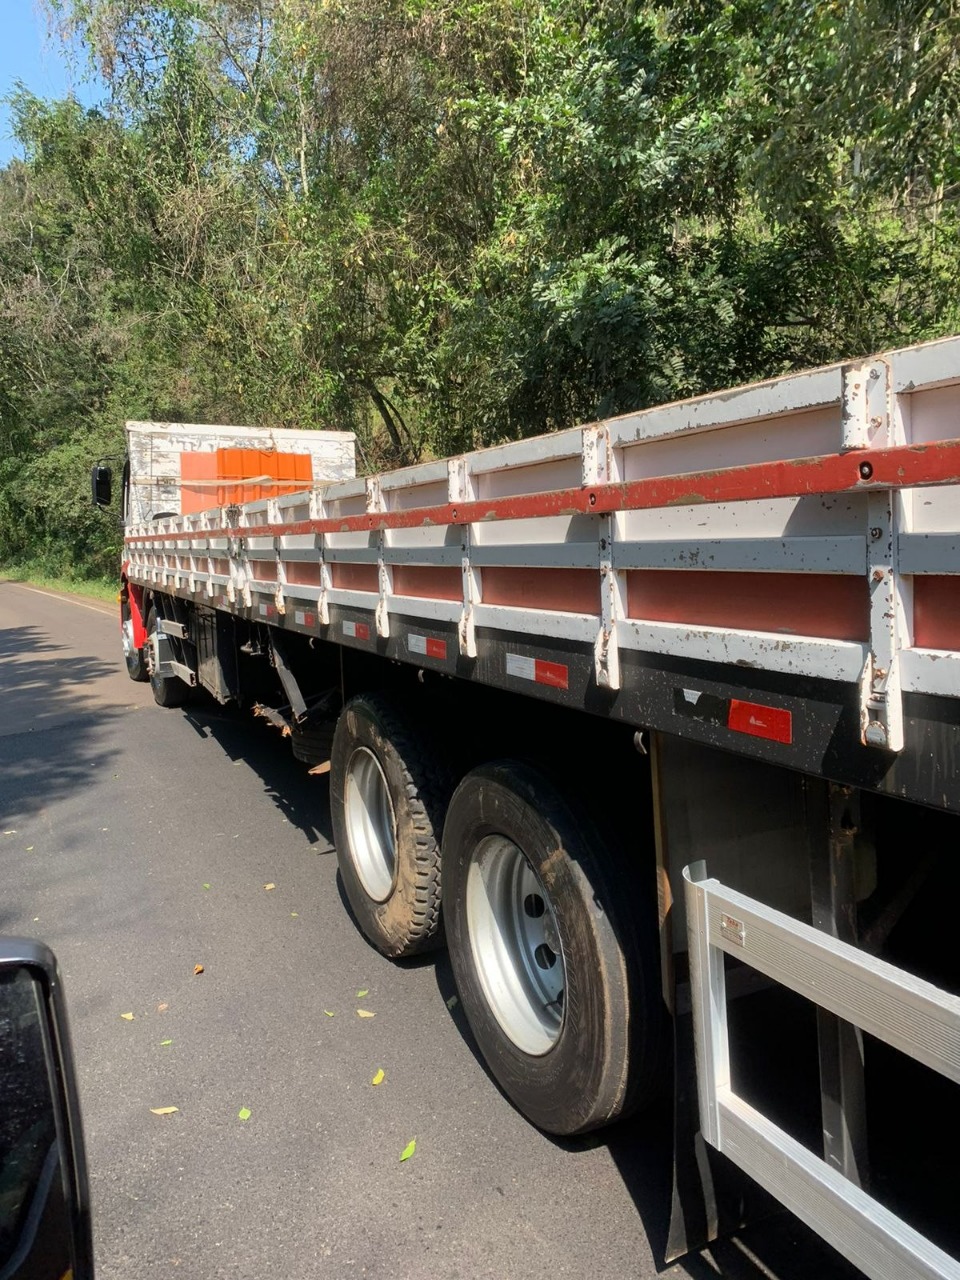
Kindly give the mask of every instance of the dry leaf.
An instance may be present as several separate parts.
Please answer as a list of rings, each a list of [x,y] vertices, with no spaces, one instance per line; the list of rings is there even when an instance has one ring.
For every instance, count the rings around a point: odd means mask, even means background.
[[[357,1009],[356,1011],[358,1016],[361,1018],[372,1018],[376,1016],[374,1012],[364,1009]]]
[[[369,993],[369,989],[362,989],[357,991],[357,999],[366,997]]]
[[[25,851],[29,852],[34,850],[35,846],[31,845],[32,846],[27,846]]]
[[[169,1046],[173,1043],[172,1039],[165,1039],[160,1042],[161,1047]]]
[[[169,1004],[165,1002],[157,1005],[157,1012],[161,1013],[165,1011],[169,1008]]]
[[[336,1014],[332,1011],[327,1010],[323,1010],[324,1014],[328,1017],[334,1017],[335,1015]]]
[[[204,972],[204,967],[201,963],[194,966],[194,975],[197,976]]]
[[[203,883],[202,887],[204,890],[208,890],[212,887],[210,883]]]
[[[134,1012],[126,1012],[119,1015],[123,1020],[130,1021],[134,1020]]]
[[[452,1010],[458,1003],[458,998],[455,994],[454,996],[449,997],[446,1003],[447,1008]]]
[[[272,882],[266,884],[263,886],[265,891],[270,891],[275,889],[276,885]]]
[[[381,1084],[385,1078],[385,1073],[382,1068],[377,1070],[371,1081],[372,1086],[377,1086]]]
[[[150,1109],[153,1114],[160,1116],[169,1115],[178,1112],[179,1108],[175,1106],[166,1106],[168,1107],[154,1108]]]
[[[414,1138],[406,1146],[400,1156],[400,1161],[402,1162],[407,1160],[416,1152],[416,1138]]]
[[[322,775],[328,773],[331,768],[331,761],[326,761],[315,766],[308,770],[308,773],[312,775]]]
[[[290,913],[292,918],[298,918],[298,913],[296,912],[292,912]]]

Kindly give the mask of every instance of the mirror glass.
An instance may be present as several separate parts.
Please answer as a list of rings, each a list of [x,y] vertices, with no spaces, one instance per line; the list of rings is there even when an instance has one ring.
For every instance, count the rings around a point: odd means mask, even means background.
[[[41,983],[37,973],[24,965],[0,972],[0,1280],[60,1280],[72,1274],[71,1219],[65,1187],[66,1163],[60,1146],[58,1088]]]
[[[98,464],[93,467],[91,474],[91,482],[93,502],[99,506],[109,506],[112,496],[112,472],[109,466]]]

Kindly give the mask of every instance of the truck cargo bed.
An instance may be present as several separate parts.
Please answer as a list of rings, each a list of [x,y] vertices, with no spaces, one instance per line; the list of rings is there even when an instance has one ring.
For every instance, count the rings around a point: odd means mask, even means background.
[[[128,580],[207,606],[475,682],[529,694],[855,785],[958,812],[957,765],[960,725],[960,339],[951,339],[839,365],[375,476],[316,484],[308,490],[128,525],[126,536]]]

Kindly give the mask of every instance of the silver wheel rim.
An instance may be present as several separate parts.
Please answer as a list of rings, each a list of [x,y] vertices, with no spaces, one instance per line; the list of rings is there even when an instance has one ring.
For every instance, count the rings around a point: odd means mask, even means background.
[[[122,646],[124,655],[128,658],[133,656],[136,652],[133,641],[133,622],[131,618],[127,618],[123,620],[121,633],[122,637]]]
[[[362,747],[354,751],[346,772],[344,799],[346,833],[349,854],[364,890],[374,901],[383,902],[393,890],[396,873],[396,822],[388,785],[379,761],[369,749]]]
[[[544,888],[520,848],[504,836],[492,834],[480,842],[475,851],[467,875],[466,900],[467,927],[475,967],[489,1007],[507,1036],[522,1051],[533,1056],[545,1055],[558,1041],[563,1023],[566,979],[564,960],[554,911]]]

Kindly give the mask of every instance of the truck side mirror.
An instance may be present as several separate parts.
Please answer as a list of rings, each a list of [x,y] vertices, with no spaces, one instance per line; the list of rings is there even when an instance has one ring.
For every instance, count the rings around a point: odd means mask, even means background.
[[[53,954],[44,945],[25,939],[0,939],[0,1277],[72,1276],[74,1280],[93,1280],[93,1258],[88,1185],[75,1079],[59,974]]]
[[[91,476],[92,500],[97,507],[103,508],[110,505],[112,496],[112,469],[106,465],[99,463],[92,467]]]

